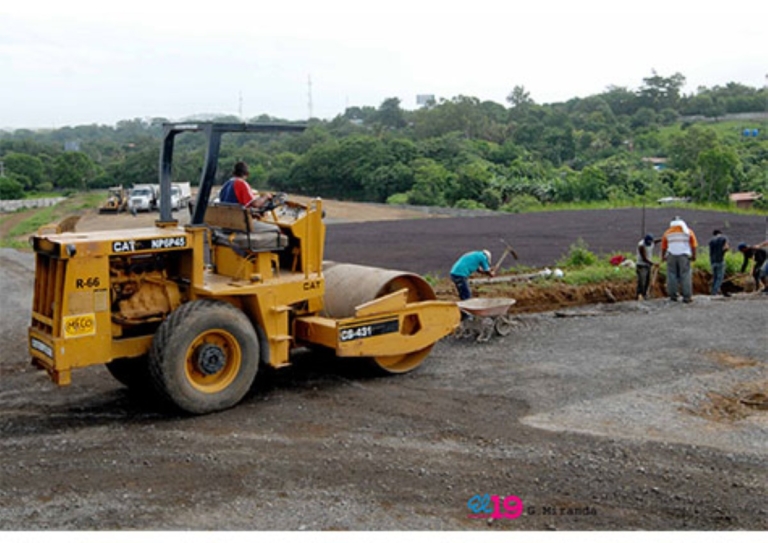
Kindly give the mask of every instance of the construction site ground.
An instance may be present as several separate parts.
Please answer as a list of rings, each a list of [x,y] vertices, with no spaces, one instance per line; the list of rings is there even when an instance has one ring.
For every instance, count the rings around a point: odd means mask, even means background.
[[[562,287],[560,294],[537,294],[533,284],[515,292],[526,310],[512,315],[512,333],[483,343],[450,337],[438,343],[426,363],[412,374],[377,379],[361,374],[356,367],[298,349],[292,368],[259,375],[254,391],[235,409],[202,417],[184,417],[164,412],[147,399],[132,395],[99,366],[74,372],[72,386],[59,389],[30,364],[25,342],[33,285],[33,254],[4,248],[0,252],[0,289],[3,294],[0,336],[0,526],[5,530],[761,530],[768,528],[768,404],[768,295],[741,291],[728,298],[706,296],[702,277],[692,304],[672,303],[656,292],[652,300],[632,301],[631,286]],[[673,214],[681,213],[703,242],[717,226],[736,241],[760,242],[765,234],[765,217],[664,209],[642,210],[581,211],[465,218],[429,218],[424,214],[389,216],[377,206],[358,208],[367,222],[358,222],[354,212],[337,217],[328,203],[327,259],[406,270],[437,277],[439,297],[455,298],[445,278],[452,263],[463,251],[487,247],[499,256],[503,237],[516,248],[519,267],[551,267],[579,237],[599,254],[631,250],[644,229],[660,236]],[[87,213],[77,230],[91,230],[152,223],[154,215],[105,217]],[[517,496],[524,506],[520,517],[493,515],[493,496]]]

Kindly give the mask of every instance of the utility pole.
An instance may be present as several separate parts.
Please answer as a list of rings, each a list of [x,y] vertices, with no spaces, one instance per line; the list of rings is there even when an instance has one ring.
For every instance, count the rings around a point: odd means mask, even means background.
[[[239,106],[238,110],[239,114],[240,121],[244,121],[243,114],[243,104],[242,91],[239,91]]]
[[[309,115],[308,120],[312,119],[313,117],[313,111],[312,92],[312,88],[311,75],[308,75],[308,109]]]
[[[5,177],[4,170],[4,162],[0,160],[0,177]]]

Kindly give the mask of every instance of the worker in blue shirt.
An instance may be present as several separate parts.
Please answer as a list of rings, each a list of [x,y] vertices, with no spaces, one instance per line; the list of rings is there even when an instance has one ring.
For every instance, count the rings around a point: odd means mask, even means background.
[[[456,286],[460,299],[465,300],[471,298],[471,292],[469,288],[468,279],[471,274],[476,272],[493,277],[495,272],[491,269],[491,252],[486,250],[465,253],[457,260],[450,271],[450,275],[451,279]]]

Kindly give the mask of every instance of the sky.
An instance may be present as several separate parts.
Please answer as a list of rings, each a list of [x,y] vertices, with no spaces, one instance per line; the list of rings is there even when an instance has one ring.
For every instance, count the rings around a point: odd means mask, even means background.
[[[250,118],[263,114],[288,120],[331,119],[353,106],[378,106],[387,98],[398,97],[404,109],[417,109],[416,94],[432,94],[438,99],[465,95],[504,104],[514,86],[523,86],[536,103],[550,103],[600,93],[613,86],[637,90],[654,71],[665,78],[679,72],[686,77],[685,93],[734,81],[757,88],[768,84],[768,0],[618,2],[614,0],[409,0],[218,0],[211,2],[148,0],[7,0],[0,5],[0,129],[47,128],[93,124],[113,125],[125,119],[161,117],[176,121],[195,114],[227,114]]]

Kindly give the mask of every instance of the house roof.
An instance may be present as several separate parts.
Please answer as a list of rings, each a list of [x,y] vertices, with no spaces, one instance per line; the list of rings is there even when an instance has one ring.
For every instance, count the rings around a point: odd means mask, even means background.
[[[758,200],[764,196],[758,192],[734,192],[728,197],[734,202],[740,202]]]
[[[755,192],[743,192],[739,193],[733,193],[729,195],[729,199],[734,202],[743,201],[753,201],[762,198],[762,194]]]

